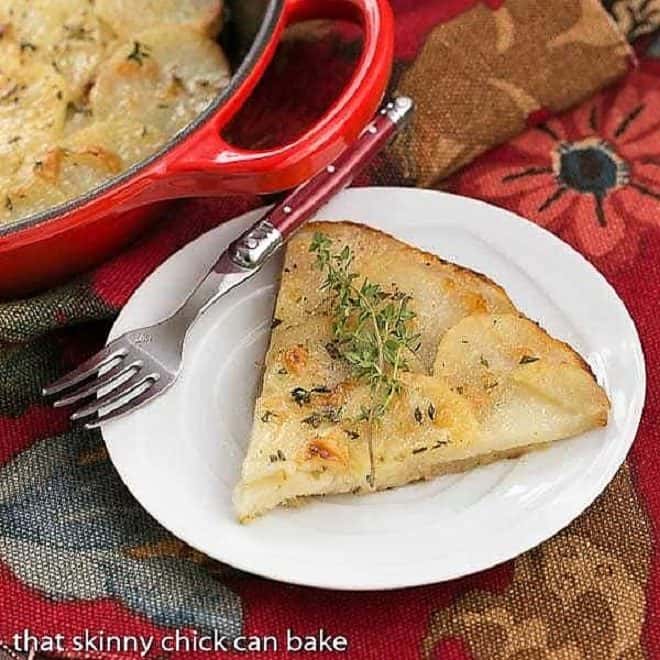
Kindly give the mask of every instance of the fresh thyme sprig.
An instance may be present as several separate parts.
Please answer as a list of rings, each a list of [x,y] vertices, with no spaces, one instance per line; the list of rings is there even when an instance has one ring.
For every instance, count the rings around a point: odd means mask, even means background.
[[[321,288],[332,293],[332,305],[334,345],[340,355],[351,367],[353,376],[370,385],[372,396],[371,405],[362,407],[358,420],[371,423],[382,417],[402,387],[400,374],[409,369],[407,358],[409,353],[415,353],[420,347],[420,335],[413,332],[410,322],[417,316],[408,307],[412,297],[397,290],[388,293],[379,285],[364,278],[361,285],[357,283],[359,275],[351,271],[353,256],[350,246],[346,246],[338,253],[332,254],[332,241],[324,234],[316,232],[310,246],[310,252],[316,253],[316,266],[327,275]],[[374,474],[373,445],[369,433],[369,450],[371,466],[370,484],[373,488]]]

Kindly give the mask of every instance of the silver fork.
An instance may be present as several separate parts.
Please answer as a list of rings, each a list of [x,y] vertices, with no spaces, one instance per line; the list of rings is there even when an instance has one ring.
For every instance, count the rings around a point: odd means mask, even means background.
[[[71,420],[84,423],[85,428],[93,428],[131,412],[155,398],[172,386],[181,371],[186,334],[196,319],[225,294],[256,274],[271,256],[311,217],[335,194],[349,185],[357,174],[396,135],[414,107],[410,98],[400,97],[383,107],[357,140],[340,155],[335,162],[295,190],[229,246],[205,278],[198,283],[185,303],[170,317],[151,326],[125,333],[70,373],[43,389],[44,396],[60,395],[53,405],[59,407],[81,404],[71,415]]]

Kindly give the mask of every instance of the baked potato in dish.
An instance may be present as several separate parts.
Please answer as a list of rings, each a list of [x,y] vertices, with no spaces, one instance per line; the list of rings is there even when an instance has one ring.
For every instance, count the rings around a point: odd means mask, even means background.
[[[195,119],[229,82],[231,74],[226,57],[215,39],[221,26],[222,8],[221,0],[95,0],[0,0],[0,222],[10,222],[80,196],[154,153],[174,135]]]

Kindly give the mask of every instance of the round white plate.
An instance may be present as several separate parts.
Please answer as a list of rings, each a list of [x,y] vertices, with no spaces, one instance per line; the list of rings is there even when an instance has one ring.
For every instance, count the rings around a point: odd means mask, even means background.
[[[622,302],[600,274],[577,253],[548,232],[504,210],[474,200],[431,191],[391,188],[369,188],[344,191],[317,216],[324,219],[348,219],[369,224],[423,249],[486,274],[505,287],[517,307],[557,337],[570,343],[585,357],[612,400],[609,426],[516,460],[504,461],[468,472],[366,496],[339,496],[317,499],[300,508],[275,510],[247,526],[236,523],[231,500],[250,431],[252,410],[266,348],[280,265],[278,260],[212,308],[192,330],[187,346],[184,370],[178,382],[165,395],[130,416],[107,425],[103,431],[111,459],[133,495],[164,526],[192,546],[214,558],[244,570],[287,582],[339,589],[385,589],[430,583],[458,577],[515,557],[556,533],[584,510],[611,480],[630,448],[638,426],[645,395],[645,366],[637,332]],[[122,311],[109,338],[167,316],[182,302],[194,281],[207,270],[230,240],[260,215],[257,211],[220,226],[179,251],[146,280]]]

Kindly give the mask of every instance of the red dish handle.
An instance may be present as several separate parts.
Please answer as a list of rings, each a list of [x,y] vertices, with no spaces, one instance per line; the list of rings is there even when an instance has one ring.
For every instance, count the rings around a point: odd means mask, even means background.
[[[170,170],[183,174],[195,173],[197,194],[229,192],[267,193],[280,191],[297,186],[327,165],[356,138],[378,108],[389,80],[393,60],[394,40],[394,20],[387,0],[287,0],[272,43],[260,64],[260,75],[274,53],[276,43],[285,27],[294,23],[312,19],[347,19],[361,24],[364,34],[364,46],[353,76],[339,97],[321,119],[303,135],[290,144],[262,151],[254,151],[237,148],[224,141],[220,134],[252,90],[256,80],[230,100],[231,110],[221,113],[185,141],[185,151]]]

